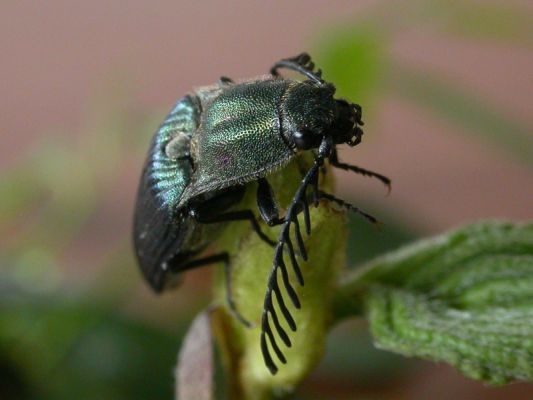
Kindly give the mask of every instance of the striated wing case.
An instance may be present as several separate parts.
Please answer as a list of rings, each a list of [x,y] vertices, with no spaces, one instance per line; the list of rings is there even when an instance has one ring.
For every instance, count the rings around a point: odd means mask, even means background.
[[[190,217],[181,215],[178,203],[190,181],[193,172],[189,154],[191,139],[198,126],[200,111],[199,103],[196,97],[188,95],[178,101],[154,135],[140,182],[134,214],[134,248],[143,275],[155,291],[160,292],[166,284],[166,269],[170,260],[180,255],[180,248],[188,241],[191,234],[187,220]],[[183,254],[184,258],[191,256]]]

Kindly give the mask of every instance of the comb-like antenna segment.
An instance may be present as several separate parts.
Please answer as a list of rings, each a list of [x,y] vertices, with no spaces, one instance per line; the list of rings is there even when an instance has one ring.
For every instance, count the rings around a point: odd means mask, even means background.
[[[309,206],[308,202],[306,198],[304,198],[303,200],[302,198],[304,217],[304,221],[306,233],[309,237],[311,231],[311,227],[310,216]]]
[[[266,341],[268,336],[270,346],[283,363],[285,359],[279,352],[279,347],[275,341],[269,321],[268,314],[270,314],[276,330],[284,343],[290,347],[290,341],[285,331],[281,326],[273,304],[272,292],[275,292],[278,306],[290,328],[295,332],[296,324],[285,304],[277,280],[277,271],[280,270],[285,288],[295,307],[300,309],[300,303],[297,295],[289,281],[288,272],[283,257],[283,250],[286,245],[295,275],[299,283],[303,286],[303,276],[297,262],[293,244],[290,239],[290,225],[294,224],[297,243],[302,258],[306,259],[307,255],[297,219],[299,211],[303,211],[307,231],[310,232],[310,221],[309,208],[306,197],[306,189],[310,184],[317,185],[319,168],[323,163],[324,155],[316,158],[314,163],[304,177],[287,211],[281,230],[278,243],[275,252],[273,266],[268,280],[268,284],[263,307],[261,343],[261,347],[265,364],[274,375],[277,371],[277,367],[273,361]],[[318,197],[318,189],[315,190]]]
[[[318,207],[319,196],[318,185],[318,173],[317,173],[313,175],[313,176],[310,183],[312,187],[312,194],[313,202],[315,207]]]
[[[292,331],[296,331],[296,324],[285,303],[277,282],[277,279],[275,279],[271,290],[276,294],[276,298],[280,309],[287,323]],[[275,313],[272,302],[270,304],[270,312]]]
[[[296,240],[297,242],[300,255],[304,261],[307,261],[307,254],[304,243],[302,235],[300,229],[298,218],[295,218],[293,221],[294,223]]]
[[[293,269],[294,272],[299,284],[302,286],[304,285],[304,281],[302,273],[298,263],[296,259],[296,257],[293,245],[291,240],[290,239],[290,233],[288,230],[286,237],[285,236],[285,241],[288,250],[289,256]]]
[[[301,307],[297,294],[293,287],[290,283],[289,276],[286,267],[284,263],[283,257],[280,257],[279,261],[280,263],[280,268],[279,268],[282,274],[282,279],[286,290],[295,308],[300,309]]]

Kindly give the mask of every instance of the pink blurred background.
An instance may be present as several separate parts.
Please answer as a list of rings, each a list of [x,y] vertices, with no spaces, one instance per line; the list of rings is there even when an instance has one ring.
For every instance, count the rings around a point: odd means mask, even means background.
[[[240,78],[264,73],[274,60],[308,49],[324,29],[361,18],[378,7],[386,7],[387,1],[348,1],[269,2],[260,1],[220,2],[191,2],[161,1],[156,4],[140,1],[129,1],[127,6],[119,2],[84,2],[54,1],[37,6],[32,2],[10,2],[2,6],[0,38],[3,80],[0,101],[2,111],[1,166],[8,166],[18,159],[38,138],[58,129],[70,135],[79,135],[82,122],[86,118],[90,102],[99,91],[116,93],[130,87],[126,102],[141,108],[165,110],[178,98],[193,87],[215,81],[221,73]],[[531,169],[494,149],[458,133],[457,127],[444,123],[391,95],[382,99],[378,120],[367,121],[368,142],[353,155],[359,163],[387,173],[394,179],[394,191],[390,200],[410,219],[414,214],[421,228],[436,230],[481,218],[529,219],[533,216],[533,189]],[[458,38],[438,32],[429,19],[422,24],[407,28],[396,34],[390,55],[403,64],[444,76],[476,93],[491,105],[530,128],[533,124],[531,105],[533,56],[530,48],[480,40]],[[512,1],[517,8],[532,11],[531,1]]]

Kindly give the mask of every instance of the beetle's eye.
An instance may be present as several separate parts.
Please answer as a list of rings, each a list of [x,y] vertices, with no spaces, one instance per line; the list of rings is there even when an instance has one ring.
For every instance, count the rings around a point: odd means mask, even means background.
[[[302,150],[306,150],[317,147],[320,143],[320,137],[309,130],[304,129],[299,131],[294,132],[292,136],[295,144],[298,149]]]

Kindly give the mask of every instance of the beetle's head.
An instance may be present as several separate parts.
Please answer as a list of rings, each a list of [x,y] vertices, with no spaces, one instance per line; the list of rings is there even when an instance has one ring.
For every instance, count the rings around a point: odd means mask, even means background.
[[[335,100],[336,104],[336,117],[330,133],[335,144],[340,144],[345,143],[352,147],[360,143],[362,138],[363,132],[360,126],[364,125],[362,119],[362,108],[358,105],[341,99],[339,100]]]
[[[296,150],[307,150],[319,147],[325,137],[329,136],[333,144],[340,144],[345,143],[353,147],[360,142],[363,133],[360,127],[363,123],[361,119],[361,109],[359,105],[348,103],[347,101],[334,99],[335,87],[327,83],[318,84],[306,80],[290,88],[286,93],[282,109],[283,123],[283,131],[286,138]]]

